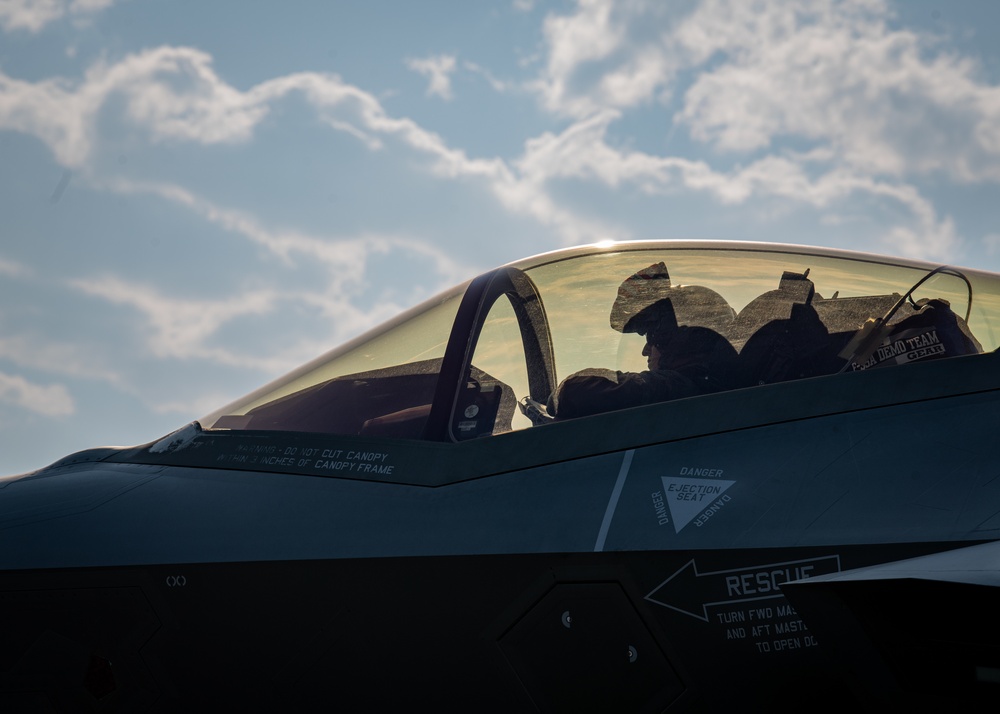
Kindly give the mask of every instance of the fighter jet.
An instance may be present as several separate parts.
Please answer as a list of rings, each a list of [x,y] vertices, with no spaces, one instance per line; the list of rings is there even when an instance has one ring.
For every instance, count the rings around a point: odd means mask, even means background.
[[[142,446],[83,450],[35,472],[0,479],[0,711],[291,711],[670,712],[797,711],[807,707],[975,705],[1000,696],[1000,644],[993,606],[1000,578],[1000,474],[994,444],[1000,422],[1000,274],[843,251],[772,244],[712,242],[606,243],[544,254],[497,268],[436,297],[215,412]]]

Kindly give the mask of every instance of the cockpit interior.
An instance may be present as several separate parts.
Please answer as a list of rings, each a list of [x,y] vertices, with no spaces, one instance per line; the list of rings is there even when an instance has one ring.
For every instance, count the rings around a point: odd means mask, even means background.
[[[611,380],[672,369],[649,364],[651,336],[698,330],[725,345],[712,369],[713,391],[756,388],[777,382],[844,375],[855,372],[994,351],[1000,344],[1000,282],[993,274],[839,251],[756,244],[656,242],[582,248],[548,254],[503,266],[442,294],[199,421],[204,430],[289,431],[439,441],[461,441],[542,426],[564,418],[554,407],[554,398],[564,381],[577,375],[605,375]],[[689,353],[687,363],[716,359]],[[620,400],[608,406],[608,410],[632,406]]]

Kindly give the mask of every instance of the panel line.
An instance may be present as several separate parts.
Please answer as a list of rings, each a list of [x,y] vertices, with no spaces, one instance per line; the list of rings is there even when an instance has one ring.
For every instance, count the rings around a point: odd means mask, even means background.
[[[605,543],[613,516],[617,506],[633,457],[635,449],[629,449],[624,456],[621,468],[614,488],[611,495],[601,527],[595,545],[594,552],[602,552],[604,548]]]

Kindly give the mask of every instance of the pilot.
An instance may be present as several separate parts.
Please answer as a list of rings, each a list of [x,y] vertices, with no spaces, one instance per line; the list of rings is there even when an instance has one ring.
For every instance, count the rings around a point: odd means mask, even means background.
[[[636,273],[622,283],[610,316],[611,328],[624,333],[637,333],[647,338],[642,354],[647,357],[648,370],[635,373],[598,369],[587,369],[569,376],[559,385],[549,401],[548,412],[557,418],[571,418],[724,390],[733,387],[737,352],[723,335],[733,323],[735,312],[718,293],[702,286],[673,286],[664,263],[657,263]]]

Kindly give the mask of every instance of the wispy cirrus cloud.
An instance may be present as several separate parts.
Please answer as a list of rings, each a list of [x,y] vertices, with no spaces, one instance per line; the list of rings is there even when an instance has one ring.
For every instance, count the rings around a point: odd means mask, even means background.
[[[66,387],[60,384],[54,384],[42,385],[34,383],[19,375],[10,375],[0,371],[0,402],[13,404],[43,416],[52,417],[63,417],[71,415],[75,412],[75,404]]]
[[[469,61],[463,61],[462,67],[467,71],[480,76],[486,81],[495,92],[502,93],[520,89],[520,85],[514,82],[497,78],[490,70],[477,63]]]
[[[914,228],[898,226],[885,240],[910,255],[940,259],[954,252],[958,240],[952,219],[939,217],[932,203],[911,186],[881,180],[841,167],[827,167],[818,173],[810,170],[801,157],[773,155],[763,157],[746,166],[728,170],[715,170],[707,161],[655,155],[633,150],[627,151],[611,146],[606,137],[608,129],[620,116],[619,112],[610,110],[574,124],[560,134],[545,134],[529,142],[517,166],[526,181],[540,183],[561,178],[583,178],[600,182],[613,189],[627,183],[648,194],[675,194],[687,189],[712,194],[721,204],[738,205],[757,197],[777,198],[818,208],[827,208],[854,194],[866,194],[892,201],[906,209],[915,219]]]
[[[410,118],[391,116],[375,96],[342,80],[338,75],[307,72],[287,75],[262,82],[243,92],[218,77],[209,54],[187,47],[162,47],[127,56],[116,64],[96,63],[77,84],[57,78],[31,84],[0,73],[0,127],[32,134],[47,144],[64,167],[86,168],[98,140],[97,116],[113,97],[121,98],[125,120],[154,141],[188,141],[206,145],[247,142],[274,103],[294,92],[305,98],[331,128],[358,138],[371,150],[383,150],[388,139],[429,158],[428,169],[439,178],[480,181],[512,213],[530,216],[560,233],[567,244],[623,236],[623,232],[559,206],[538,182],[525,182],[499,157],[477,158],[449,145],[440,135],[424,128]]]
[[[38,32],[52,22],[68,17],[80,18],[102,11],[114,4],[117,0],[0,0],[0,27],[9,32],[20,30],[31,32]]]
[[[446,101],[452,99],[451,76],[456,70],[456,57],[452,55],[439,55],[423,58],[410,58],[406,60],[406,67],[428,78],[429,84],[426,92],[427,96],[438,96]]]
[[[99,61],[88,69],[82,81],[73,82],[58,78],[32,83],[16,79],[0,72],[0,127],[34,135],[48,145],[62,165],[72,168],[84,168],[98,139],[97,118],[102,108],[115,96],[124,101],[126,119],[147,132],[152,140],[185,140],[206,144],[245,141],[267,113],[266,98],[276,90],[273,86],[259,87],[255,93],[242,93],[221,81],[212,69],[210,55],[193,49],[163,47],[128,56],[114,65]]]
[[[937,39],[890,26],[891,12],[887,3],[872,0],[841,2],[826,0],[792,3],[770,2],[757,6],[725,0],[708,0],[678,29],[676,37],[694,63],[710,63],[687,90],[677,120],[689,126],[694,137],[725,151],[747,152],[765,148],[783,136],[799,137],[832,148],[839,162],[862,171],[889,176],[940,173],[960,181],[1000,181],[1000,87],[987,83],[974,59],[940,48]]]
[[[43,338],[36,334],[21,333],[0,335],[0,357],[22,368],[28,368],[59,376],[103,381],[117,386],[121,384],[121,377],[108,366],[101,364],[101,359],[85,346],[64,341]]]
[[[886,232],[886,243],[926,257],[958,245],[953,223],[919,193],[913,178],[934,172],[965,182],[1000,181],[1000,89],[984,81],[971,60],[935,49],[932,39],[890,27],[890,11],[882,0],[801,0],[797,2],[705,0],[687,14],[668,14],[659,3],[580,0],[571,13],[547,15],[542,26],[547,58],[537,78],[526,85],[540,97],[542,107],[568,126],[527,139],[521,157],[474,157],[409,118],[391,115],[374,95],[331,74],[304,72],[273,78],[241,91],[217,75],[210,54],[188,47],[160,47],[129,56],[114,64],[96,63],[78,83],[57,79],[28,84],[0,73],[0,126],[30,133],[45,141],[66,167],[85,167],[99,138],[98,116],[114,97],[120,100],[124,120],[151,140],[210,144],[248,142],[276,102],[294,93],[304,98],[330,128],[354,136],[374,152],[400,147],[425,155],[429,172],[442,179],[479,182],[511,214],[529,216],[556,232],[565,244],[631,236],[631,230],[575,211],[554,198],[553,184],[566,180],[593,182],[616,189],[636,187],[644,193],[685,190],[707,193],[724,204],[739,205],[761,196],[828,210],[845,197],[864,193],[906,207],[912,219]],[[713,150],[718,157],[659,154],[618,148],[608,137],[619,120],[641,105],[663,112],[664,132],[672,125]],[[457,65],[453,54],[410,61],[411,67],[431,77],[431,93],[451,97],[449,78]],[[796,153],[781,147],[794,141]]]
[[[594,90],[593,85],[580,92],[576,75],[585,68],[612,59],[628,39],[627,13],[625,18],[620,18],[621,10],[616,10],[613,0],[578,0],[575,13],[560,15],[551,12],[545,18],[543,28],[547,51],[547,62],[542,74],[531,86],[539,93],[544,107],[550,111],[580,118],[608,106]]]
[[[215,72],[211,55],[191,47],[162,47],[127,56],[115,64],[96,62],[77,83],[58,78],[33,83],[18,80],[0,72],[0,127],[34,135],[48,145],[62,165],[72,168],[85,167],[98,139],[98,114],[114,97],[122,100],[125,121],[154,141],[182,141],[207,145],[247,142],[270,111],[271,105],[294,92],[305,98],[331,126],[367,141],[374,135],[394,136],[415,149],[434,155],[441,174],[488,175],[497,172],[498,161],[469,159],[462,151],[448,148],[443,139],[408,119],[389,116],[375,96],[346,82],[336,75],[310,72],[290,74],[259,83],[244,92],[226,82]],[[372,143],[371,148],[381,148],[381,143]]]
[[[345,287],[345,281],[356,281],[368,256],[397,250],[420,256],[432,263],[442,288],[469,277],[473,268],[457,261],[445,250],[414,238],[398,235],[365,234],[348,238],[329,236],[311,235],[297,230],[267,227],[256,217],[246,211],[221,206],[180,186],[168,183],[119,179],[107,179],[94,182],[97,187],[120,194],[133,195],[152,195],[184,207],[213,224],[238,235],[266,249],[274,256],[289,264],[297,259],[324,265],[328,271],[328,284],[338,291]]]
[[[601,181],[611,187],[632,183],[648,192],[683,189],[708,192],[725,204],[742,204],[756,197],[778,197],[787,202],[828,208],[850,196],[864,194],[905,207],[912,219],[889,229],[883,238],[886,246],[917,257],[940,258],[953,253],[960,243],[953,221],[916,188],[916,179],[931,174],[962,182],[1000,181],[1000,86],[988,83],[974,60],[941,48],[939,39],[892,27],[890,6],[881,0],[819,0],[777,1],[703,0],[686,15],[667,15],[661,3],[578,0],[573,12],[549,15],[543,25],[548,59],[532,87],[546,110],[574,121],[565,131],[532,139],[518,165],[536,177],[582,178]],[[719,158],[660,155],[615,149],[607,139],[608,128],[639,105],[677,109],[664,117],[664,129],[686,130],[694,141],[709,145]],[[782,148],[791,142],[807,151]]]
[[[147,352],[160,360],[198,360],[274,374],[291,368],[399,312],[409,304],[429,295],[401,292],[395,285],[369,285],[365,279],[372,260],[392,254],[396,260],[428,266],[429,290],[441,290],[474,275],[476,268],[457,262],[446,250],[409,236],[365,234],[348,238],[314,235],[295,230],[268,227],[250,213],[218,205],[179,186],[163,183],[114,180],[97,183],[101,189],[127,195],[152,195],[185,208],[203,219],[260,247],[295,271],[318,265],[324,270],[323,289],[249,288],[223,298],[181,298],[136,281],[109,274],[71,281],[71,287],[88,295],[141,312]],[[251,319],[265,325],[267,318],[291,312],[297,307],[307,308],[330,328],[280,345],[264,354],[253,354],[221,345],[217,339],[221,330],[239,320]]]
[[[250,291],[219,300],[201,300],[172,297],[147,285],[108,274],[93,278],[73,280],[70,285],[85,294],[101,298],[117,305],[125,305],[142,312],[144,329],[148,332],[147,347],[152,355],[159,359],[204,359],[224,365],[266,369],[274,367],[265,360],[248,357],[224,348],[211,346],[207,342],[225,324],[239,317],[265,314],[274,310],[280,296],[271,290]]]
[[[30,274],[30,269],[20,263],[0,257],[0,276],[13,277],[22,277]]]
[[[941,48],[939,39],[891,26],[892,10],[883,0],[703,0],[686,16],[666,15],[660,3],[580,0],[573,14],[547,16],[545,27],[548,60],[540,78],[533,85],[547,110],[580,119],[613,109],[625,110],[642,103],[681,104],[672,121],[721,152],[752,154],[788,137],[830,149],[830,158],[860,171],[895,176],[940,172],[961,181],[1000,181],[1000,86],[986,82],[975,60]],[[686,88],[676,80],[680,71],[695,73]]]

